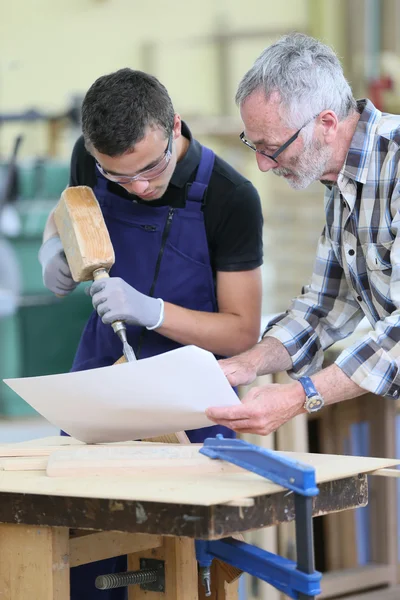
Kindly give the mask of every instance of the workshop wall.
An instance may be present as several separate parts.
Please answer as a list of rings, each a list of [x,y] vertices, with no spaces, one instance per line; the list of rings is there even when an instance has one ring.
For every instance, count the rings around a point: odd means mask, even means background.
[[[232,31],[234,41],[235,31],[284,32],[292,29],[305,30],[308,20],[308,0],[286,0],[283,4],[270,0],[253,0],[250,9],[244,10],[241,0],[205,0],[200,4],[183,0],[136,3],[129,0],[71,0],[67,2],[40,0],[29,4],[22,0],[0,0],[0,113],[13,113],[35,107],[39,110],[53,114],[65,111],[76,96],[81,96],[98,76],[125,66],[150,70],[160,77],[169,90],[178,109],[184,113],[209,115],[218,113],[215,61],[216,44],[207,38],[214,33]],[[253,61],[258,52],[270,42],[270,34],[235,45],[231,63],[232,78],[229,111],[235,113],[233,98],[236,82]],[[39,126],[28,126],[29,135],[22,153],[45,152],[46,136],[42,131],[38,141]],[[8,152],[14,127],[3,128],[0,134],[0,153]],[[62,153],[68,154],[69,147],[66,143]]]

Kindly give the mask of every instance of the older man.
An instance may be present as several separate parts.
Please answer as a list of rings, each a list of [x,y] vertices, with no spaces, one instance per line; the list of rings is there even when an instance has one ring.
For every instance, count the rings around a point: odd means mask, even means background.
[[[306,35],[292,33],[265,49],[240,83],[236,98],[244,125],[241,140],[254,152],[260,170],[285,178],[293,189],[303,189],[316,179],[324,183],[326,222],[318,246],[313,275],[310,282],[284,313],[268,324],[261,342],[250,350],[220,363],[232,385],[251,383],[259,375],[287,370],[295,381],[288,384],[253,387],[238,407],[209,409],[208,415],[213,421],[237,431],[266,435],[300,413],[317,411],[325,405],[343,401],[369,392],[394,398],[398,398],[400,387],[400,245],[399,224],[400,193],[399,172],[400,116],[383,114],[368,100],[355,101],[337,56],[329,47]],[[336,341],[350,335],[364,316],[370,321],[371,331],[343,352],[333,365],[321,370],[324,350]]]

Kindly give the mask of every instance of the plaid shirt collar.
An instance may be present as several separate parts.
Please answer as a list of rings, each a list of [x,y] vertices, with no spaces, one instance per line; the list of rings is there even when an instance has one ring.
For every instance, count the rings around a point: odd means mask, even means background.
[[[382,115],[382,113],[367,99],[357,101],[358,109],[360,113],[360,117],[344,164],[338,176],[338,185],[344,178],[365,184],[367,180],[369,165],[372,157],[375,140],[375,136],[377,125]]]

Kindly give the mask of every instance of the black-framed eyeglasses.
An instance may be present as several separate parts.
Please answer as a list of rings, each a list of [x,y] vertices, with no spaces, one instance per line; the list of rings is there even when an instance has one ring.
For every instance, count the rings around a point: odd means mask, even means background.
[[[271,160],[277,163],[276,158],[294,142],[298,137],[303,128],[307,126],[310,123],[317,117],[319,112],[310,119],[288,140],[281,146],[271,155],[267,154],[264,150],[258,150],[245,136],[244,131],[240,135],[240,140],[248,147],[255,152],[262,155]]]
[[[124,175],[118,175],[107,172],[96,160],[96,167],[104,177],[113,182],[123,184],[130,183],[134,181],[148,181],[154,179],[163,173],[168,167],[172,154],[172,147],[173,133],[172,131],[169,137],[168,144],[163,156],[157,164],[150,168],[137,173],[138,174],[132,176]]]

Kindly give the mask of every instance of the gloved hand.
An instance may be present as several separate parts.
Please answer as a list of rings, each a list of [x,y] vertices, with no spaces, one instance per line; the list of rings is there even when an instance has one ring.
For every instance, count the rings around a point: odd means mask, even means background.
[[[63,249],[60,238],[57,236],[49,239],[41,246],[38,257],[42,267],[42,274],[45,287],[57,295],[61,296],[65,296],[72,292],[77,287],[78,283],[73,280]]]
[[[118,277],[111,277],[98,280],[93,283],[89,289],[89,292],[92,297],[92,302],[95,309],[101,318],[103,323],[110,324],[115,321],[122,320],[129,324],[145,326],[149,329],[154,329],[160,327],[164,319],[164,304],[162,300],[158,298],[153,298],[141,293]]]

